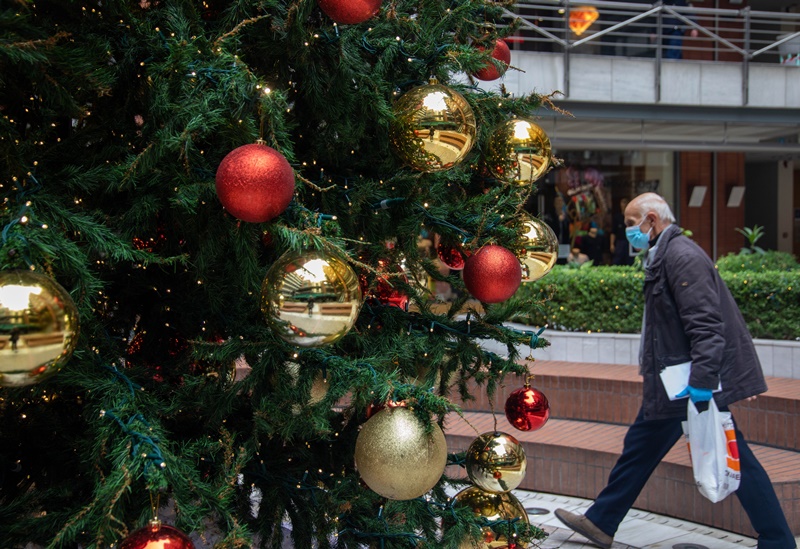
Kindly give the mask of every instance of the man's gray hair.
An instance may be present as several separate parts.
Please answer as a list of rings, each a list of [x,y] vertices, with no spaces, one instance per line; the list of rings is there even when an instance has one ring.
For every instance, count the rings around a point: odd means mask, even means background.
[[[666,201],[659,195],[655,193],[646,193],[638,197],[637,204],[642,215],[646,215],[647,211],[655,211],[661,220],[670,223],[675,223],[676,221],[675,217]]]

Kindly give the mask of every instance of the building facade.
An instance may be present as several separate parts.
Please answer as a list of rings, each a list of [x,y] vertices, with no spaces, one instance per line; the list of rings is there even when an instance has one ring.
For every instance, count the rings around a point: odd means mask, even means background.
[[[713,258],[738,251],[746,242],[737,229],[761,225],[765,230],[759,246],[800,255],[800,9],[797,2],[710,0],[701,2],[644,3],[599,1],[589,4],[569,2],[521,2],[507,13],[521,25],[508,39],[512,50],[511,68],[500,82],[480,84],[484,87],[502,86],[511,94],[556,92],[538,114],[537,123],[548,133],[555,156],[564,161],[564,168],[550,172],[542,182],[535,209],[552,218],[556,195],[562,199],[573,229],[572,244],[594,226],[609,238],[622,200],[651,189],[667,197],[680,223]],[[606,263],[612,258],[606,241]]]

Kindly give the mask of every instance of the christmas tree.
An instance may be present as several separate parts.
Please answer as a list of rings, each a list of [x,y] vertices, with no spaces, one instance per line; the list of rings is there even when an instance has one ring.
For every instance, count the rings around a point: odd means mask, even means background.
[[[507,375],[528,373],[516,345],[545,345],[536,335],[503,326],[516,312],[536,305],[513,296],[520,280],[537,262],[551,266],[554,255],[530,253],[532,217],[523,207],[551,161],[546,136],[516,137],[515,128],[531,118],[547,98],[485,91],[475,77],[496,78],[506,70],[502,40],[516,29],[506,3],[482,0],[4,0],[0,6],[0,149],[3,205],[0,297],[0,539],[2,547],[157,547],[148,539],[161,536],[177,547],[226,547],[280,547],[290,535],[295,547],[482,547],[497,539],[523,548],[544,535],[512,511],[493,521],[475,505],[503,506],[507,487],[458,500],[459,483],[444,474],[445,463],[462,463],[465,455],[448,454],[440,431],[457,395],[468,399],[471,379],[490,392]],[[436,300],[436,281],[452,286],[453,300]],[[502,356],[485,349],[487,339],[506,346]]]

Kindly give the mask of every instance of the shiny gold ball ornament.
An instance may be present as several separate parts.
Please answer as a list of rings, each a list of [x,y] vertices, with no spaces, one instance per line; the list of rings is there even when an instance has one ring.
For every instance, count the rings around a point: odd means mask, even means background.
[[[422,422],[407,407],[387,407],[372,416],[362,427],[356,440],[355,463],[362,480],[374,491],[384,497],[394,500],[409,500],[422,496],[435,486],[443,474],[447,460],[447,447],[444,435],[435,423],[431,432],[427,432]]]
[[[530,120],[518,118],[506,121],[496,128],[490,137],[487,145],[486,164],[491,174],[498,179],[505,182],[520,185],[530,185],[542,177],[548,170],[551,164],[551,146],[549,138],[542,128]]]
[[[535,281],[548,274],[557,261],[559,245],[557,237],[551,227],[544,221],[528,214],[524,214],[520,229],[523,247],[520,251],[522,266],[522,283]]]
[[[62,286],[46,275],[26,270],[0,271],[0,387],[16,387],[34,384],[54,374],[64,366],[71,356],[77,343],[79,325],[77,309],[69,294]]]
[[[466,99],[458,92],[431,79],[429,84],[412,89],[397,100],[394,107],[395,118],[390,127],[390,142],[395,152],[403,162],[418,171],[429,173],[450,169],[462,161],[473,147],[476,137],[476,123],[473,111]]]
[[[473,441],[466,454],[466,470],[472,482],[481,489],[491,492],[507,492],[518,487],[525,477],[527,462],[524,450],[515,437],[499,431],[495,431],[482,434]]]
[[[347,334],[355,322],[362,304],[362,295],[356,274],[344,258],[335,253],[321,250],[299,252],[288,251],[270,267],[262,285],[261,300],[262,310],[269,325],[285,341],[303,347],[317,347],[334,343]]]
[[[530,523],[524,507],[512,493],[508,492],[493,493],[485,491],[476,486],[470,486],[455,495],[455,506],[465,506],[471,509],[475,516],[484,519],[488,525],[482,528],[482,538],[474,540],[469,539],[462,542],[460,549],[504,549],[510,547],[524,549],[527,545],[516,538],[515,534]]]

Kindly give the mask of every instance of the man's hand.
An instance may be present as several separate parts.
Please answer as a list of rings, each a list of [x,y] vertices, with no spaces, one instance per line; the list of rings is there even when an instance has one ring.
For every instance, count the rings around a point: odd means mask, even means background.
[[[704,402],[709,401],[712,397],[712,390],[709,389],[695,388],[691,386],[687,386],[683,391],[676,396],[676,398],[682,398],[688,395],[693,403]]]

